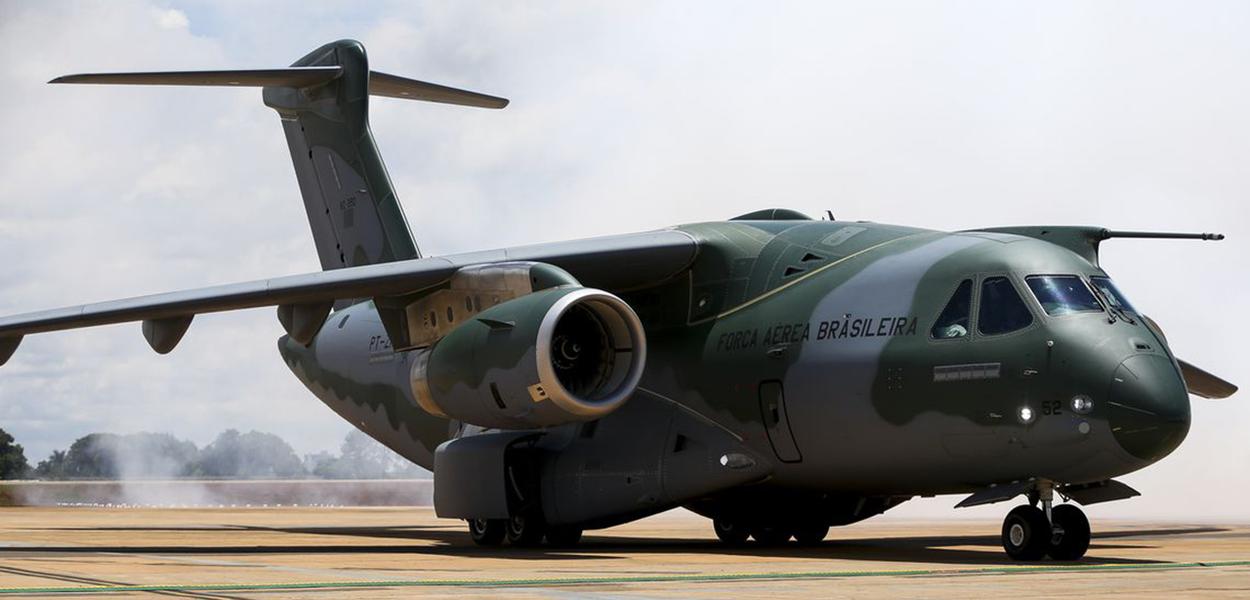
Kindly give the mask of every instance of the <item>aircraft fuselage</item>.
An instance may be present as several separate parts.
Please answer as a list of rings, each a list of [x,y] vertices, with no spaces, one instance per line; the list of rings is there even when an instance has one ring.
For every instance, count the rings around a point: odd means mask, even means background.
[[[1189,402],[1181,376],[1162,335],[1135,313],[1099,309],[1050,316],[1025,281],[1035,275],[1105,277],[1103,270],[1077,254],[1048,242],[1008,234],[936,232],[868,223],[747,221],[682,226],[707,247],[684,275],[645,289],[613,290],[636,309],[647,329],[649,357],[640,389],[679,404],[729,431],[769,463],[766,487],[900,497],[972,491],[995,484],[1037,477],[1069,483],[1102,481],[1144,467],[1174,450],[1189,428]],[[415,463],[432,469],[434,449],[461,431],[462,424],[431,415],[419,408],[411,392],[409,352],[394,352],[372,303],[364,302],[333,314],[309,348],[283,337],[279,347],[291,368],[322,401],[353,424]],[[1011,331],[985,332],[1001,327],[989,297],[1011,288],[1027,309]],[[965,279],[970,282],[965,321],[937,334],[937,322]]]

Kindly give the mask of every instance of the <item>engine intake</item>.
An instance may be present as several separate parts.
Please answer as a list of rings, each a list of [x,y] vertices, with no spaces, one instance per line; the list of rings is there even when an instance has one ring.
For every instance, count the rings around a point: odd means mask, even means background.
[[[428,349],[418,351],[411,373],[412,390],[419,405],[428,412],[483,427],[507,429],[529,429],[597,419],[617,409],[634,393],[645,365],[646,343],[642,324],[630,306],[614,295],[598,289],[568,286],[536,292],[499,304],[462,323]]]

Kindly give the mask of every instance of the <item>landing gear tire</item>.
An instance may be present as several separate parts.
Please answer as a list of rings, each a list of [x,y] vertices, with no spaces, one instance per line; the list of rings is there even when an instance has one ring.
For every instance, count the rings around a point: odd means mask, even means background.
[[[1013,559],[1021,561],[1037,561],[1046,555],[1051,545],[1051,526],[1042,510],[1032,506],[1019,506],[1008,513],[1002,527],[1002,545],[1007,554]]]
[[[495,546],[501,544],[505,537],[508,523],[506,519],[469,519],[468,524],[470,535],[475,544],[482,546]]]
[[[812,546],[820,544],[828,534],[829,526],[825,525],[810,525],[795,529],[794,534],[795,540],[800,544],[806,546]]]
[[[553,526],[548,529],[546,533],[546,540],[551,546],[558,547],[571,547],[578,544],[583,534],[583,530],[578,528],[563,526]]]
[[[733,546],[738,546],[744,544],[750,535],[750,531],[741,524],[721,519],[713,519],[713,524],[714,530],[717,536],[723,543]]]
[[[1053,507],[1051,514],[1052,532],[1048,554],[1052,559],[1063,561],[1075,561],[1083,557],[1089,546],[1091,535],[1090,525],[1088,520],[1081,509],[1074,505],[1068,504]]]
[[[506,535],[509,542],[517,546],[536,546],[540,544],[546,534],[546,528],[541,520],[524,516],[512,516],[507,523]]]
[[[752,529],[751,536],[758,543],[768,546],[777,546],[787,543],[790,539],[792,534],[789,530],[781,527],[757,527]]]

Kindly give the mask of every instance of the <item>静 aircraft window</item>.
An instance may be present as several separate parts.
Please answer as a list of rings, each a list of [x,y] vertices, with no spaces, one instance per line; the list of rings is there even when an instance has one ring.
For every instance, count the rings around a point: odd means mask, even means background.
[[[963,280],[939,316],[931,331],[931,337],[935,339],[948,339],[964,337],[968,335],[972,294],[972,280]]]
[[[1052,317],[1081,312],[1102,312],[1102,306],[1091,291],[1079,277],[1072,275],[1038,275],[1026,277],[1026,282],[1043,309]]]
[[[1114,308],[1124,310],[1130,312],[1136,312],[1134,308],[1110,279],[1106,277],[1096,276],[1089,279],[1095,287]]]
[[[983,281],[981,290],[978,317],[978,332],[988,335],[1002,334],[1022,329],[1032,324],[1033,318],[1026,305],[1010,281],[1005,277],[990,277]]]

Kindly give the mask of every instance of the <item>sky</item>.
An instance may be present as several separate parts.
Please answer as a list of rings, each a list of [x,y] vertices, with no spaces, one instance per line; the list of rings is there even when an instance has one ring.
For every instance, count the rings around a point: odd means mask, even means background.
[[[1136,305],[1162,325],[1180,357],[1245,384],[1250,247],[1250,4],[1239,2],[815,2],[811,3],[659,2],[184,2],[0,2],[0,128],[8,141],[0,150],[0,315],[320,269],[276,114],[261,104],[259,90],[44,85],[53,76],[86,71],[281,67],[334,38],[360,39],[377,70],[508,97],[513,104],[500,112],[375,98],[372,128],[416,238],[427,255],[660,228],[677,223],[718,220],[766,207],[946,230],[1021,224],[1088,224],[1125,229],[1223,232],[1221,243],[1118,240],[1103,244],[1103,263]],[[167,357],[152,353],[135,323],[29,337],[0,375],[0,422],[37,460],[89,432],[167,431],[203,445],[225,428],[278,432],[301,453],[336,449],[350,426],[313,398],[287,370],[275,348],[281,329],[271,309],[198,316],[180,346]],[[1156,466],[1123,478],[1144,497],[1091,508],[1091,516],[1250,519],[1250,400],[1241,395],[1225,401],[1194,400],[1194,425],[1182,448]],[[951,513],[954,497],[904,504],[901,516],[1000,514],[1003,506]]]

